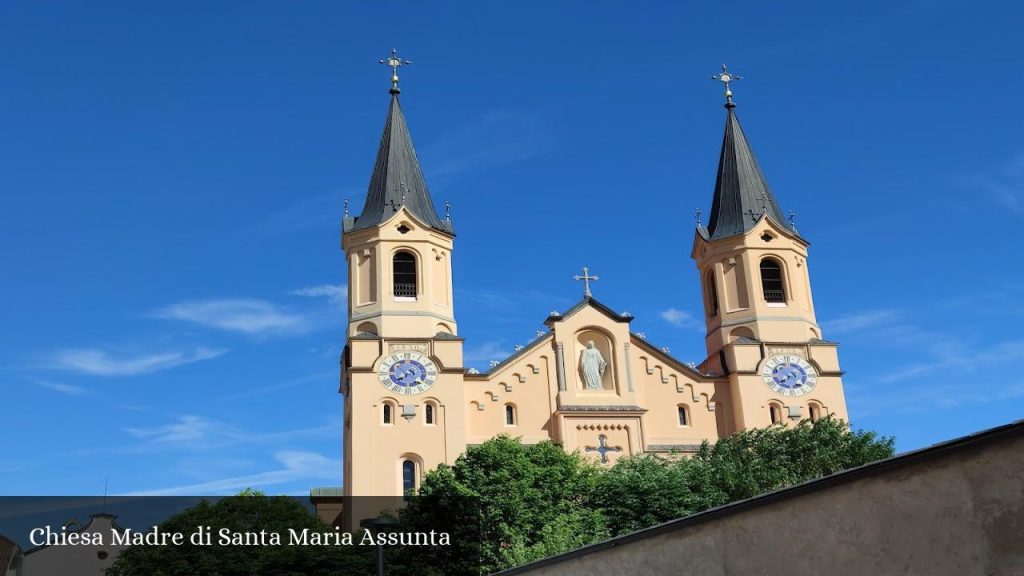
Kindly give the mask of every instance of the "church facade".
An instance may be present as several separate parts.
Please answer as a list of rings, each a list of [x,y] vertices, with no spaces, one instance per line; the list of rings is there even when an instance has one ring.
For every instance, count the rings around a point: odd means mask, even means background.
[[[347,259],[349,283],[347,342],[343,353],[340,391],[344,398],[343,496],[398,496],[416,490],[425,473],[442,463],[451,464],[469,447],[501,434],[519,437],[528,444],[550,439],[607,467],[620,458],[644,453],[685,454],[736,431],[832,415],[848,420],[836,345],[824,339],[815,318],[808,267],[808,243],[784,216],[740,128],[726,77],[726,125],[709,220],[694,231],[692,254],[701,283],[706,325],[707,359],[695,366],[682,362],[630,330],[632,316],[609,308],[591,296],[588,271],[584,269],[585,295],[573,308],[549,314],[535,340],[483,373],[465,368],[453,294],[452,273],[455,233],[451,220],[435,211],[399,101],[396,73],[393,77],[389,110],[362,213],[343,219],[342,246]],[[347,528],[363,516],[355,509],[345,511]]]

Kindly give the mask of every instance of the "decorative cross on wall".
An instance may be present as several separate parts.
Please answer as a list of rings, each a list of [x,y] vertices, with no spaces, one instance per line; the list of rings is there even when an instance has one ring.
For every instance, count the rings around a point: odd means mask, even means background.
[[[600,455],[602,464],[608,462],[607,452],[620,452],[623,450],[621,446],[611,447],[607,445],[607,436],[602,434],[599,437],[599,446],[595,447],[588,446],[584,448],[586,452],[598,452]]]
[[[590,289],[590,281],[598,281],[600,277],[596,276],[589,276],[589,267],[582,267],[583,275],[575,275],[573,278],[578,281],[582,280],[584,283],[584,297],[593,297]]]

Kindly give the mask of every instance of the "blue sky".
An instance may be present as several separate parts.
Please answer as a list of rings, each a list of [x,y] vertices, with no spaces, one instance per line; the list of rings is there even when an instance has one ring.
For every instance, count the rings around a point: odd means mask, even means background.
[[[817,313],[825,337],[838,341],[853,425],[895,436],[904,451],[1024,417],[1022,233],[1024,222],[1024,167],[1021,6],[1011,2],[861,2],[844,9],[832,3],[539,2],[535,3],[13,2],[0,3],[0,367],[5,455],[0,461],[0,494],[84,494],[101,492],[108,477],[111,493],[229,493],[249,485],[285,494],[340,482],[341,399],[336,390],[344,321],[344,260],[338,244],[343,197],[361,208],[387,106],[388,70],[376,63],[394,47],[416,63],[402,72],[403,104],[435,201],[454,205],[456,310],[469,364],[482,368],[529,341],[549,311],[572,306],[581,292],[571,277],[585,264],[600,276],[594,295],[613,308],[635,314],[634,328],[685,361],[704,357],[699,288],[690,254],[694,208],[709,208],[724,120],[720,87],[709,79],[723,61],[745,78],[733,87],[745,130],[780,202],[811,242],[810,265]]]

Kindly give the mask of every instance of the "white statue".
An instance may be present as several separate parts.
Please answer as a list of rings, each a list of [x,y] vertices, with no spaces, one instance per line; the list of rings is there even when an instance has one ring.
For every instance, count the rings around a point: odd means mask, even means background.
[[[591,390],[598,390],[603,388],[602,378],[607,366],[606,362],[599,350],[595,347],[595,343],[591,340],[586,342],[586,349],[582,352],[580,363],[581,371],[585,380],[586,389]]]

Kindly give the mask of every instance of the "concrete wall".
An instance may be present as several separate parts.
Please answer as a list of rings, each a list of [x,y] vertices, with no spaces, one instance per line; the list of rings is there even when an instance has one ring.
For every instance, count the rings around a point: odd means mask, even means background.
[[[1024,576],[1024,425],[1022,421],[761,497],[723,507],[618,538],[571,553],[504,572],[534,576],[592,576],[634,574],[657,575],[746,576],[776,574],[863,575],[867,574]]]

